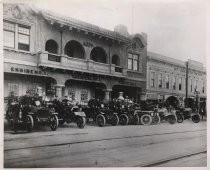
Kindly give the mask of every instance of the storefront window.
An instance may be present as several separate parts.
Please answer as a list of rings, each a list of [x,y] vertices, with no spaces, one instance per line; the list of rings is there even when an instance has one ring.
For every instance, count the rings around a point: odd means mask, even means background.
[[[88,90],[82,90],[81,93],[81,102],[87,102],[88,100]]]
[[[165,80],[166,85],[166,89],[169,89],[169,75],[166,75]]]
[[[151,72],[151,84],[150,82],[151,87],[154,87],[155,85],[155,73],[153,72]]]
[[[17,96],[18,96],[19,92],[18,84],[17,83],[13,83],[9,82],[8,85],[8,95],[12,92],[14,92],[14,95]]]
[[[162,74],[158,74],[158,84],[159,88],[162,88]]]
[[[181,92],[182,88],[182,78],[179,78],[179,89]]]
[[[76,90],[74,88],[70,88],[68,91],[68,96],[72,98],[72,100],[75,100],[75,94]]]
[[[17,24],[4,21],[4,46],[7,47],[13,48],[26,51],[29,51],[30,45],[30,29],[27,27],[21,26]],[[18,46],[16,47],[15,45],[17,42]],[[18,38],[16,39],[15,40],[16,35],[15,37],[16,34]],[[15,27],[18,28],[16,32],[16,30]]]
[[[173,86],[173,90],[176,90],[176,77],[173,77],[172,82]]]

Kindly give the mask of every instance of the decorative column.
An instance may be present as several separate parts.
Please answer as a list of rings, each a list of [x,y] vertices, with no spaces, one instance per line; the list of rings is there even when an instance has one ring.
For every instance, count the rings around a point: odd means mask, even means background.
[[[55,85],[56,91],[56,96],[58,96],[58,98],[62,98],[62,88],[65,86],[63,85]]]
[[[108,89],[104,90],[105,92],[105,97],[104,101],[107,102],[111,100],[110,93],[111,95],[110,91],[111,93],[112,89]]]

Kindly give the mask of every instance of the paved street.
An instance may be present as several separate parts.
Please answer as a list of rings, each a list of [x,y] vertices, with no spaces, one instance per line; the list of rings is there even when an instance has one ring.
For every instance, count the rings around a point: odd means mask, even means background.
[[[35,130],[31,133],[19,132],[21,133],[15,134],[9,130],[5,130],[4,147],[4,164],[5,168],[15,167],[18,168],[22,167],[26,168],[45,167],[118,167],[163,166],[187,166],[207,166],[206,150],[207,146],[206,127],[206,121],[202,121],[198,124],[192,123],[189,119],[183,122],[185,123],[171,125],[167,123],[162,123],[157,125],[143,126],[142,125],[120,126],[112,127],[114,126],[99,127],[89,124],[83,129],[78,129],[75,124],[63,125],[54,132],[47,127],[43,127]]]

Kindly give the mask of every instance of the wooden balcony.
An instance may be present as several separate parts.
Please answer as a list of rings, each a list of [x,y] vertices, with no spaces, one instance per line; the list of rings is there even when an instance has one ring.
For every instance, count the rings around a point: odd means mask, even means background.
[[[75,58],[64,55],[50,54],[52,53],[44,52],[40,52],[39,55],[39,61],[38,66],[50,67],[69,70],[79,71],[97,74],[101,74],[113,76],[122,77],[126,76],[127,72],[127,70],[122,68],[123,67],[119,67],[112,64],[109,64],[96,62],[92,60],[88,60]]]

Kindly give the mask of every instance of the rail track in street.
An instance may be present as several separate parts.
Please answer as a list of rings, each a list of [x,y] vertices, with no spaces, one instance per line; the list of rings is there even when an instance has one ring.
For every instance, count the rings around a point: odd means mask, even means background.
[[[206,131],[206,129],[199,129],[201,130],[185,131],[174,132],[158,133],[153,134],[137,135],[131,136],[115,137],[99,139],[86,140],[73,142],[65,142],[53,144],[40,145],[36,146],[23,147],[10,149],[4,149],[5,152],[16,150],[29,149],[37,148],[48,147],[60,146],[67,145],[71,145],[84,143],[97,142],[104,141],[115,140],[119,140],[129,138],[139,138],[155,136],[168,135],[183,134],[188,133],[199,132]],[[17,138],[17,139],[21,139],[22,140],[21,138]],[[7,139],[4,141],[7,142]],[[86,134],[85,132],[84,134]],[[11,140],[10,138],[9,140]]]
[[[150,167],[161,166],[163,164],[168,163],[168,162],[177,160],[182,159],[184,158],[193,156],[201,154],[206,154],[207,152],[207,150],[203,150],[195,152],[194,152],[183,154],[185,155],[178,155],[165,159],[160,160],[153,162],[148,163],[139,165],[135,167]]]

